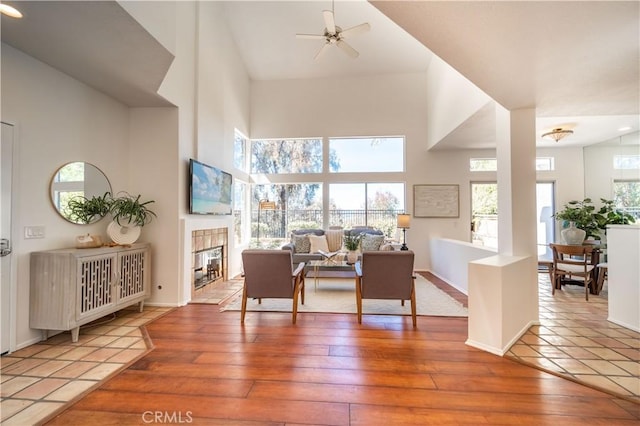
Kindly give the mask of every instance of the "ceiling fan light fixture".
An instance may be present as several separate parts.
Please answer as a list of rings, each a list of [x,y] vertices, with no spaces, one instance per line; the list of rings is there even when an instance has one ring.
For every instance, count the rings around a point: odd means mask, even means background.
[[[543,136],[540,137],[552,140],[556,142],[558,142],[565,137],[570,135],[573,134],[573,131],[568,129],[558,128],[556,128],[552,130],[541,135]]]
[[[324,31],[322,35],[318,34],[296,34],[296,38],[307,39],[319,39],[325,41],[314,58],[317,61],[325,53],[327,46],[336,46],[348,56],[352,58],[357,58],[359,53],[343,39],[369,31],[372,26],[366,22],[344,30],[339,26],[336,25],[335,20],[334,5],[332,1],[332,10],[323,10],[323,19],[325,23]]]
[[[22,13],[15,8],[6,4],[0,3],[0,13],[13,18],[21,18],[23,17]]]

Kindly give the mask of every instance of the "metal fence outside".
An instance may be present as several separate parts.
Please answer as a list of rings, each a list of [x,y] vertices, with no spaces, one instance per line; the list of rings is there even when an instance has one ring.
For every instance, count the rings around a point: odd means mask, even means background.
[[[405,210],[366,210],[362,209],[352,210],[333,209],[328,211],[329,223],[324,227],[323,220],[323,210],[252,210],[251,237],[268,240],[273,239],[288,240],[291,231],[297,229],[326,229],[330,226],[340,226],[347,229],[357,226],[370,226],[383,231],[387,237],[393,238],[396,233],[396,216]]]

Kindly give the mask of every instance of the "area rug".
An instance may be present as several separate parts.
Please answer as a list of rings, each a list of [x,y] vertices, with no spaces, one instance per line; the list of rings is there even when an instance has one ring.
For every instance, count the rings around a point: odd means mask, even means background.
[[[331,313],[356,313],[355,283],[353,278],[320,278],[317,290],[314,290],[314,278],[306,278],[305,305],[298,305],[298,312]],[[416,280],[417,315],[464,317],[468,316],[467,308],[447,294],[439,289],[424,277],[418,276]],[[410,315],[411,311],[409,301],[405,302],[405,307],[398,300],[385,300],[363,299],[363,313],[369,314]],[[263,299],[260,305],[256,299],[248,299],[247,304],[247,311],[262,311],[291,312],[292,306],[292,299]],[[241,308],[241,291],[228,303],[221,307],[221,311],[231,310],[238,312]]]

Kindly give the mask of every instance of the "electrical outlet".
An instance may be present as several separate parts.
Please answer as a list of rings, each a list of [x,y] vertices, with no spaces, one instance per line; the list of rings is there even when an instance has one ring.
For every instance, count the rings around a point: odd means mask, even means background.
[[[43,226],[26,226],[24,229],[24,235],[25,239],[33,239],[44,238],[45,236],[45,227]]]

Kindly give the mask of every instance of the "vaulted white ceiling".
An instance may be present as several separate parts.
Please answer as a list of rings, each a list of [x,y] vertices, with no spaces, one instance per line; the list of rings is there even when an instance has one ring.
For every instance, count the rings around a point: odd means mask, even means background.
[[[537,133],[562,125],[572,126],[575,134],[563,140],[563,146],[590,144],[616,138],[639,130],[640,88],[640,2],[486,1],[335,1],[335,22],[344,29],[366,22],[371,23],[371,30],[347,40],[361,55],[353,60],[338,49],[331,49],[317,61],[312,60],[321,46],[321,41],[297,39],[295,33],[323,33],[322,10],[332,8],[331,0],[321,1],[226,1],[224,8],[230,31],[251,77],[258,80],[318,78],[401,72],[426,71],[434,52],[499,103],[508,108],[537,108]],[[162,104],[162,100],[154,95],[161,77],[146,67],[151,63],[156,70],[168,67],[172,56],[138,27],[116,2],[19,2],[5,1],[29,8],[19,25],[2,16],[2,40],[130,105]],[[481,111],[437,145],[441,148],[487,147],[492,145],[492,133],[487,127],[487,111]],[[121,40],[129,40],[135,49],[128,49]],[[630,130],[618,132],[622,126],[631,126]],[[144,75],[152,78],[140,79],[135,76]],[[137,55],[141,48],[145,56]]]

